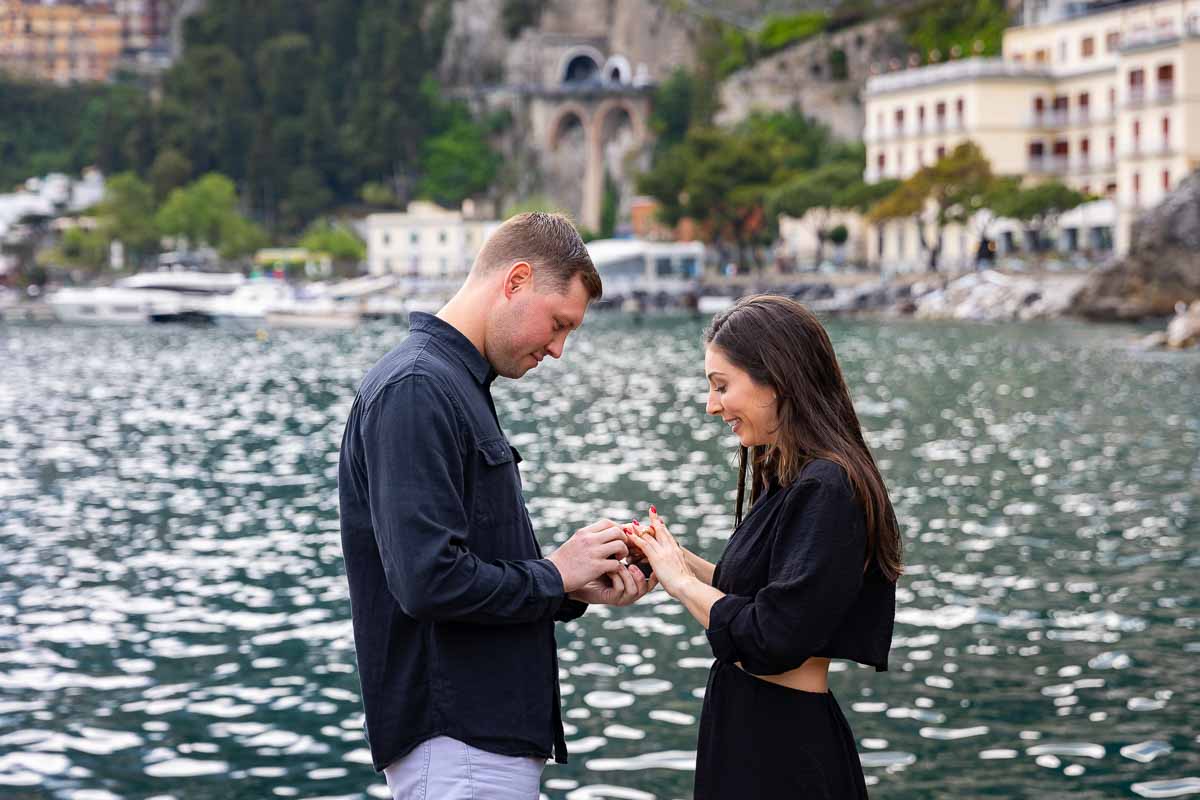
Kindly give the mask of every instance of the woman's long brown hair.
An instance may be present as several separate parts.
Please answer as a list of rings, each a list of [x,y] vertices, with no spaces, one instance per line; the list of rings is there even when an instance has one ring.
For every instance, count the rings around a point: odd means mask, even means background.
[[[864,437],[830,339],[817,318],[801,304],[780,296],[758,295],[745,297],[731,308],[716,315],[704,338],[707,345],[716,346],[731,363],[746,371],[755,383],[771,388],[777,394],[778,434],[774,444],[740,449],[735,523],[742,521],[747,478],[749,472],[751,506],[773,482],[784,487],[796,479],[807,462],[819,457],[838,464],[846,471],[855,495],[864,506],[867,535],[866,566],[874,562],[889,581],[896,581],[903,571],[902,544],[895,515],[883,480]]]

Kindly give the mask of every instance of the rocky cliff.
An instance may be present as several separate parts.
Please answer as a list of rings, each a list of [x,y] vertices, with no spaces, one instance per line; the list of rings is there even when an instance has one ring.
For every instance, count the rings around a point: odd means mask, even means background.
[[[1179,184],[1159,205],[1145,213],[1133,226],[1130,249],[1127,256],[1097,276],[1081,295],[1075,307],[1075,312],[1088,318],[1110,320],[1127,320],[1172,315],[1178,303],[1190,303],[1200,298],[1200,171],[1196,171]]]

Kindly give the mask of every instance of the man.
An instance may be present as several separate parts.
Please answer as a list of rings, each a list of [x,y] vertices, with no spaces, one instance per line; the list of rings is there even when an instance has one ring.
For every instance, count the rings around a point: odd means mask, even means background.
[[[339,468],[341,528],[367,734],[376,770],[384,771],[394,798],[529,800],[536,797],[546,757],[566,762],[560,707],[554,621],[577,619],[591,602],[625,605],[643,596],[654,584],[620,561],[628,555],[623,531],[606,519],[580,529],[558,549],[543,559],[522,496],[517,452],[503,435],[489,388],[496,375],[518,379],[548,356],[561,358],[567,334],[578,328],[591,301],[601,296],[602,284],[580,237],[569,221],[558,215],[531,212],[508,219],[484,244],[463,287],[436,316],[413,313],[410,336],[368,371],[352,407],[343,438]]]

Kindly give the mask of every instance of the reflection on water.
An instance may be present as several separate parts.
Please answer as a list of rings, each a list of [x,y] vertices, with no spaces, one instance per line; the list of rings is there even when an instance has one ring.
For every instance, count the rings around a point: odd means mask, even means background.
[[[285,333],[262,342],[210,330],[7,327],[0,337],[0,796],[21,798],[384,797],[365,750],[338,534],[335,475],[338,440],[357,379],[403,334],[388,326],[338,333]],[[907,536],[910,566],[901,587],[891,672],[880,674],[836,661],[831,681],[855,730],[870,784],[887,797],[977,796],[1174,797],[1200,793],[1197,555],[1200,422],[1196,356],[1134,353],[1109,329],[1063,324],[997,327],[839,321],[830,328]],[[564,362],[546,363],[524,381],[498,383],[497,400],[513,443],[521,450],[530,511],[546,545],[601,514],[626,519],[654,501],[689,545],[716,560],[731,530],[731,434],[705,416],[699,321],[595,318],[573,339]],[[710,656],[704,633],[678,603],[658,592],[632,608],[598,609],[558,630],[571,764],[546,769],[542,794],[567,800],[656,800],[690,795],[697,723]]]

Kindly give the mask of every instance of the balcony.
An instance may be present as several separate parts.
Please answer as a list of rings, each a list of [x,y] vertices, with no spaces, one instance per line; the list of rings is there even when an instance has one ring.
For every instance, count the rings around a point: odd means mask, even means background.
[[[1045,78],[1049,76],[1049,71],[1046,67],[1024,65],[1005,61],[1000,58],[984,58],[974,57],[904,70],[888,74],[873,76],[868,79],[864,91],[864,97],[868,97],[946,83],[967,82],[984,77],[1004,77]]]
[[[1141,87],[1132,87],[1127,91],[1125,108],[1132,109],[1155,105],[1173,104],[1177,99],[1173,82],[1158,84],[1155,90],[1151,91]]]
[[[1184,38],[1191,38],[1200,37],[1200,20],[1193,16],[1180,27],[1173,23],[1161,25],[1153,29],[1129,32],[1123,35],[1120,48],[1120,52],[1124,53],[1137,50],[1156,47],[1174,42]]]
[[[1068,169],[1068,158],[1065,156],[1043,156],[1039,157],[1031,156],[1028,161],[1027,171],[1031,174],[1044,175],[1058,175],[1065,174]]]
[[[1121,155],[1122,159],[1129,160],[1137,160],[1172,157],[1178,154],[1178,148],[1170,142],[1160,142],[1152,145],[1141,145],[1137,144],[1124,150]]]
[[[1069,168],[1070,173],[1076,175],[1086,175],[1110,173],[1115,170],[1115,162],[1110,158],[1100,158],[1078,157],[1070,161]]]

